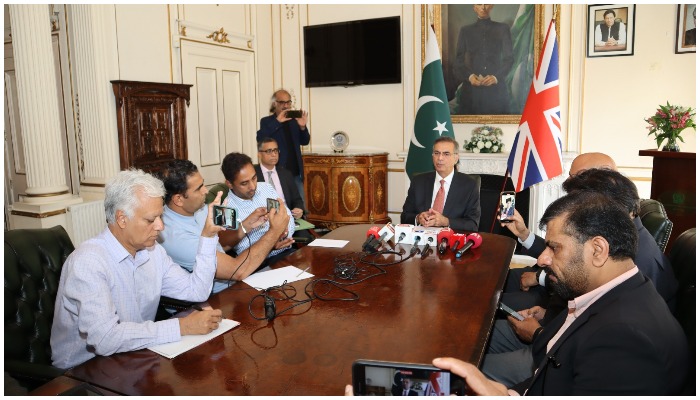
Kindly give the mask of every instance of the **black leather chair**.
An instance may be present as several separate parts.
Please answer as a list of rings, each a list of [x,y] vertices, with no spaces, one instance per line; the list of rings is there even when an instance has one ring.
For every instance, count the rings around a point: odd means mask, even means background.
[[[670,260],[679,284],[675,316],[686,333],[689,349],[689,370],[685,388],[682,395],[696,395],[696,361],[695,357],[696,351],[696,231],[694,227],[680,234],[675,240],[670,253]]]
[[[651,234],[653,236],[662,252],[664,252],[668,243],[673,226],[672,221],[668,217],[663,204],[653,199],[642,199],[640,202],[640,209],[639,216],[644,226]]]
[[[50,336],[54,313],[55,300],[63,264],[74,248],[69,236],[62,225],[47,229],[21,229],[6,231],[4,236],[5,318],[4,336],[5,340],[4,367],[7,372],[29,391],[63,374],[63,370],[53,367],[51,361]]]

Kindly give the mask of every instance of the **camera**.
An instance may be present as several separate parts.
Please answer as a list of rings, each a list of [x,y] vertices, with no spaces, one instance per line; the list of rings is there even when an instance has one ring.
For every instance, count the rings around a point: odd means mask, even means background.
[[[302,111],[303,110],[286,110],[285,115],[288,118],[300,118],[303,116]]]
[[[280,205],[280,204],[278,200],[270,198],[268,198],[267,201],[267,209],[268,213],[272,208],[275,208],[279,213]]]
[[[239,226],[237,215],[237,210],[233,208],[215,205],[213,208],[213,221],[215,225],[221,226],[229,230],[237,230]]]

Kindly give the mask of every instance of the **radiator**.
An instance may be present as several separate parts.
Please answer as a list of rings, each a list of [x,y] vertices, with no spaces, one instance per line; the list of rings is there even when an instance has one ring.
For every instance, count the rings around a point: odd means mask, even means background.
[[[97,235],[106,227],[106,220],[104,206],[104,200],[95,200],[97,201],[86,202],[69,206],[67,210],[67,219],[69,227],[68,231],[76,249],[80,243]]]

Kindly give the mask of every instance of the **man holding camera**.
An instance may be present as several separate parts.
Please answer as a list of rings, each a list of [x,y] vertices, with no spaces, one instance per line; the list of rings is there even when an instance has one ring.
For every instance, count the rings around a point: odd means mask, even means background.
[[[280,89],[273,93],[270,108],[270,115],[261,119],[260,124],[260,130],[257,131],[256,139],[259,143],[263,138],[270,137],[275,139],[279,146],[279,163],[293,174],[299,192],[304,202],[303,173],[303,163],[300,146],[308,145],[310,141],[310,134],[307,125],[308,112],[299,110],[291,110],[292,102],[290,93],[284,89]],[[293,111],[298,111],[298,115],[292,115]]]
[[[165,205],[162,217],[165,228],[159,235],[159,241],[171,258],[182,267],[192,273],[200,235],[206,219],[208,210],[205,204],[205,197],[207,193],[203,178],[194,164],[187,160],[174,160],[159,174],[165,188]],[[242,229],[222,231],[219,235],[220,242],[228,246],[238,243],[244,236],[244,231],[250,231],[269,221],[270,229],[252,247],[248,257],[233,257],[226,254],[221,244],[217,245],[216,262],[217,266],[212,293],[217,293],[229,286],[230,282],[244,279],[255,271],[262,263],[267,255],[279,242],[278,240],[286,228],[288,220],[286,213],[273,211],[268,215],[266,208],[261,207],[254,210],[241,222]],[[231,221],[231,225],[235,225],[236,221]]]
[[[295,241],[291,238],[295,230],[294,218],[289,210],[278,197],[277,193],[270,184],[263,182],[258,183],[256,172],[250,157],[244,154],[235,152],[229,154],[224,158],[221,168],[230,191],[223,203],[228,207],[235,208],[239,214],[239,218],[246,218],[260,207],[267,207],[268,199],[276,199],[279,203],[279,213],[285,213],[288,217],[286,224],[286,229],[281,235],[277,234],[278,242],[273,250],[265,254],[267,258],[262,265],[268,265],[292,252],[291,244]],[[263,224],[247,232],[248,240],[243,239],[234,246],[234,251],[240,256],[250,247],[264,236],[272,227],[268,224]]]

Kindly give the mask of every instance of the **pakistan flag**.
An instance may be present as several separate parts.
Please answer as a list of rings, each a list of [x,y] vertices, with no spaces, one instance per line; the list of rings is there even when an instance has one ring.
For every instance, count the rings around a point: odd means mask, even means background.
[[[432,147],[435,140],[441,136],[448,136],[454,138],[454,133],[446,93],[439,50],[436,37],[433,29],[429,27],[425,53],[425,63],[423,69],[413,133],[406,163],[406,172],[410,180],[416,174],[434,170],[432,159]]]

